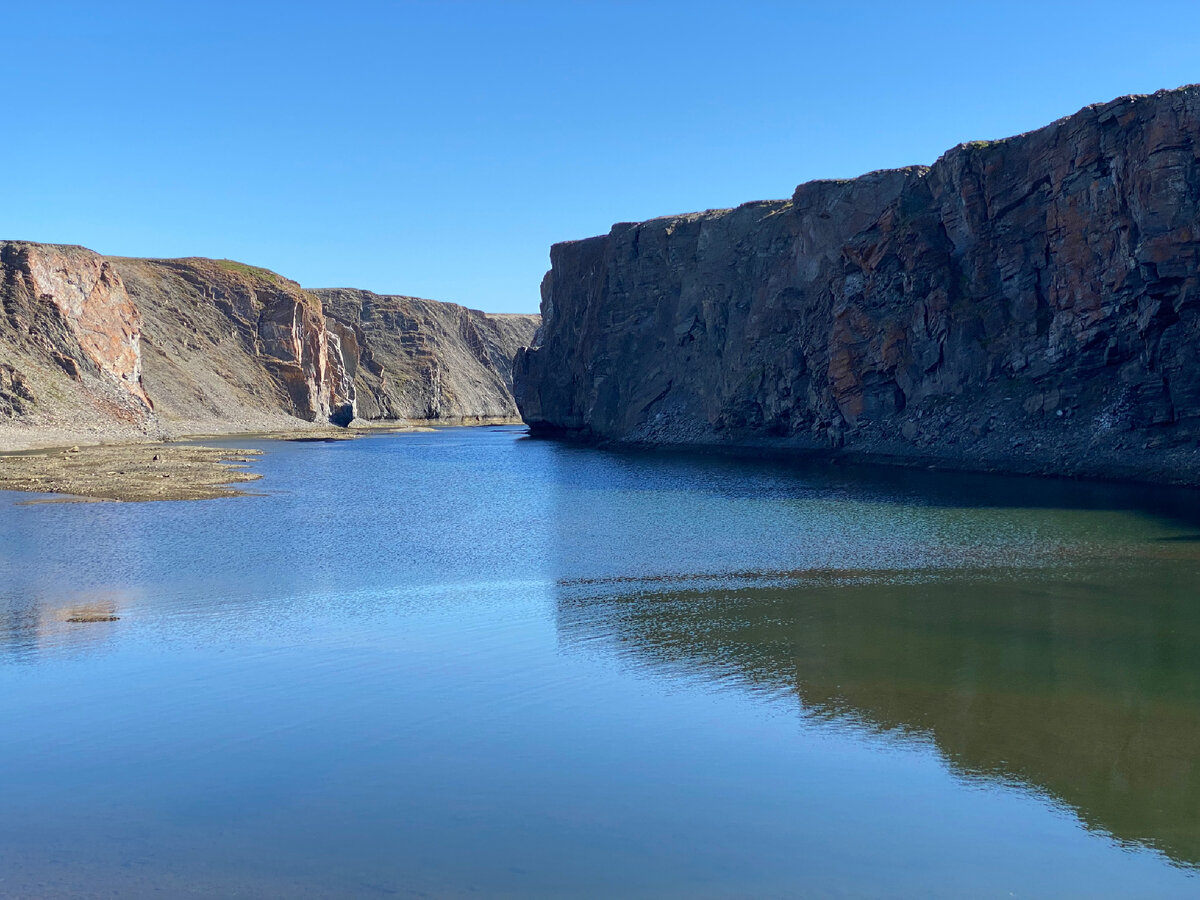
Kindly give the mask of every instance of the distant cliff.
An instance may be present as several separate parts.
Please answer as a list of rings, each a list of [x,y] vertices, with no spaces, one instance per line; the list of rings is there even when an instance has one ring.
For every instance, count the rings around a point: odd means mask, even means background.
[[[515,392],[523,417],[536,430],[627,442],[744,444],[1011,471],[1125,476],[1200,482],[1200,87],[1194,86],[1095,105],[1037,131],[1004,140],[961,144],[932,165],[801,185],[789,199],[616,226],[605,236],[554,245],[543,289],[541,346],[517,354]]]
[[[108,440],[292,428],[314,423],[345,425],[355,419],[402,418],[460,422],[512,418],[517,414],[511,393],[511,360],[518,345],[529,343],[539,323],[538,316],[489,316],[457,305],[347,291],[312,292],[270,271],[230,261],[201,259],[157,260],[106,258],[83,248],[0,241],[0,449],[65,440]]]
[[[512,364],[517,350],[531,343],[540,321],[538,316],[489,314],[454,304],[408,297],[378,295],[364,290],[332,289],[314,291],[328,313],[357,345],[361,356],[355,378],[359,417],[370,419],[516,419],[519,415],[512,394]]]

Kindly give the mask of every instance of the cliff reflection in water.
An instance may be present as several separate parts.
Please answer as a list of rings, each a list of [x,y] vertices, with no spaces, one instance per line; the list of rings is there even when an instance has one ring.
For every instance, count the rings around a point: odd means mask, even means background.
[[[1177,541],[1141,560],[1095,564],[1061,579],[1042,571],[985,570],[959,574],[830,572],[783,578],[745,577],[695,586],[690,580],[633,584],[562,582],[557,608],[560,636],[568,646],[599,645],[632,663],[753,692],[797,697],[805,713],[914,738],[930,738],[953,769],[965,777],[1032,787],[1073,808],[1087,827],[1109,833],[1117,840],[1154,847],[1185,867],[1200,864],[1200,567],[1194,544]]]

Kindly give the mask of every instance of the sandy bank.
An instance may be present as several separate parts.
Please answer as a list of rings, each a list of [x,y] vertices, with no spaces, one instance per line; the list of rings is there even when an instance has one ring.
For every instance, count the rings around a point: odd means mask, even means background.
[[[264,451],[201,446],[192,441],[241,439],[318,442],[352,440],[368,434],[429,432],[435,429],[425,425],[391,422],[359,422],[348,428],[322,426],[239,432],[236,436],[225,432],[181,436],[170,442],[145,440],[107,443],[70,442],[71,433],[51,429],[24,434],[22,441],[0,441],[0,489],[65,495],[60,502],[83,500],[146,501],[207,499],[246,495],[233,486],[261,479],[245,466]]]
[[[185,445],[136,444],[79,447],[0,456],[0,489],[66,495],[64,499],[83,499],[129,501],[209,499],[243,495],[234,485],[256,481],[262,476],[246,470],[246,464],[263,451]]]

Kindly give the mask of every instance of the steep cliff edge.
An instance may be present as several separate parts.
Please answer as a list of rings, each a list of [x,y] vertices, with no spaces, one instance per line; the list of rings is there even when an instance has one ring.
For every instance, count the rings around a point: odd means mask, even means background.
[[[66,419],[98,418],[135,428],[152,416],[152,407],[143,385],[141,345],[143,319],[111,262],[83,248],[50,246],[18,242],[4,242],[0,244],[0,422],[19,420],[43,422],[59,417]]]
[[[512,362],[519,348],[530,345],[540,322],[540,316],[488,314],[454,304],[409,297],[379,295],[357,289],[322,289],[314,291],[328,313],[361,349],[357,378],[358,414],[364,419],[511,420],[519,416],[512,394]]]
[[[347,424],[355,417],[354,365],[347,366],[342,336],[329,328],[320,301],[297,284],[272,272],[232,262],[203,259],[158,260],[116,259],[111,260],[143,316],[143,378],[160,422],[191,430],[233,423],[287,416],[307,422]]]
[[[537,316],[496,317],[435,301],[403,301],[404,314],[364,323],[362,309],[340,295],[371,296],[363,292],[327,292],[348,317],[343,320],[314,293],[271,271],[225,260],[105,258],[84,248],[0,241],[0,449],[83,441],[173,437],[188,434],[286,430],[332,424],[345,426],[356,418],[417,418],[450,421],[510,419],[517,414],[511,394],[511,360],[518,344],[529,344],[540,321]],[[401,348],[420,347],[420,367]],[[376,298],[383,308],[402,298]]]
[[[614,226],[607,236],[555,245],[543,287],[541,345],[517,356],[515,396],[533,429],[629,442],[764,445],[1010,471],[1129,476],[1189,483],[1200,479],[1200,86],[1098,104],[1037,131],[1005,140],[961,144],[932,165],[800,185],[791,199]]]

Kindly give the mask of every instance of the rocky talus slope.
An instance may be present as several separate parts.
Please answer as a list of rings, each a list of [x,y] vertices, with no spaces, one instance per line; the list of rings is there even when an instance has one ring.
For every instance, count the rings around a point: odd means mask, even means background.
[[[627,442],[738,444],[1005,471],[1128,477],[1200,483],[1200,86],[1097,104],[1034,132],[1004,140],[959,144],[930,166],[877,172],[852,180],[803,183],[790,199],[614,226],[605,236],[554,245],[543,289],[541,346],[517,354],[515,391],[523,416],[536,430]]]
[[[400,296],[387,296],[356,289],[324,289],[313,292],[360,352],[355,381],[359,416],[369,419],[410,419],[480,421],[516,419],[519,415],[512,394],[512,363],[519,348],[530,345],[540,321],[538,316],[484,313],[455,304]]]
[[[0,449],[68,442],[174,437],[186,434],[289,430],[317,425],[346,425],[356,419],[428,419],[450,422],[512,418],[517,414],[511,393],[511,360],[519,344],[529,344],[540,321],[537,316],[490,316],[455,305],[401,298],[342,299],[361,292],[327,291],[349,318],[325,306],[322,296],[272,272],[230,261],[201,259],[150,260],[103,257],[83,248],[0,241]],[[405,312],[371,321],[372,304]]]

